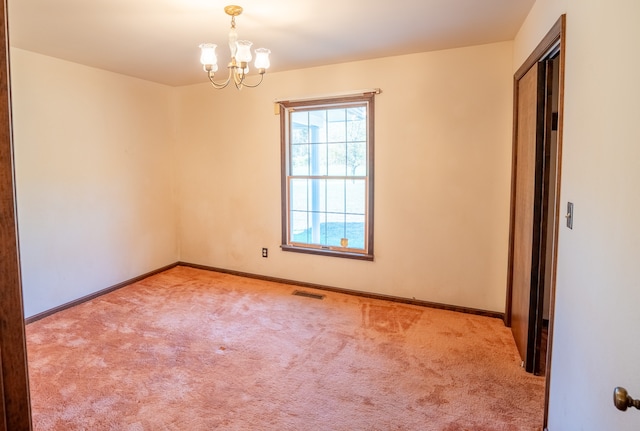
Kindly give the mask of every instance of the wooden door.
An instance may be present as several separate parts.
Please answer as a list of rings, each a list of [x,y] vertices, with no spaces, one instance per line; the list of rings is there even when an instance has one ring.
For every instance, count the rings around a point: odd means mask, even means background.
[[[510,277],[511,289],[511,305],[510,322],[514,338],[526,370],[530,372],[534,372],[535,340],[536,327],[542,323],[540,297],[541,287],[539,283],[542,196],[542,180],[544,169],[544,68],[540,63],[536,63],[516,82],[517,104],[515,127],[515,153],[512,232],[512,263]]]

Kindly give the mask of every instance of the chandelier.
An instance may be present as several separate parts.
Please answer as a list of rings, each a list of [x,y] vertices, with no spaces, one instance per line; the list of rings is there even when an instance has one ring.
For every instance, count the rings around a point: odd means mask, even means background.
[[[213,87],[217,89],[223,89],[232,81],[238,90],[246,86],[252,88],[257,87],[263,80],[264,74],[270,65],[269,58],[270,50],[265,48],[259,48],[255,50],[255,67],[258,71],[260,78],[256,83],[251,84],[247,83],[246,79],[249,73],[249,64],[252,59],[251,46],[252,48],[252,42],[245,40],[238,40],[238,35],[236,31],[235,17],[240,15],[243,10],[242,6],[230,5],[225,7],[225,13],[231,16],[231,27],[229,32],[228,41],[229,47],[231,54],[231,59],[227,66],[228,70],[228,77],[223,81],[214,81],[214,75],[218,69],[216,52],[215,52],[217,45],[212,43],[203,43],[199,45],[201,52],[200,61]]]

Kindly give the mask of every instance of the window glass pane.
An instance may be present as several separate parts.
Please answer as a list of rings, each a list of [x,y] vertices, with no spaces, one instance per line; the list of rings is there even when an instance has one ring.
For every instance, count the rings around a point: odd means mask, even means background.
[[[290,196],[290,206],[291,210],[296,211],[307,211],[309,202],[308,197],[308,180],[302,179],[292,179],[290,182],[290,186],[289,190]]]
[[[309,141],[309,113],[304,111],[300,112],[295,112],[291,113],[290,119],[291,123],[290,130],[291,128],[290,138],[291,144],[308,143]]]
[[[351,142],[356,141],[366,141],[367,137],[366,134],[367,131],[366,126],[367,121],[366,116],[366,107],[356,107],[347,109],[347,140]]]
[[[347,164],[348,166],[347,175],[352,176],[366,176],[367,151],[366,142],[351,142],[347,144]]]
[[[346,212],[349,214],[365,214],[366,192],[365,180],[350,179],[345,182],[346,196]]]
[[[309,123],[310,143],[327,143],[327,129],[326,124],[327,110],[322,110],[320,111],[309,111]]]
[[[326,180],[327,188],[327,212],[332,213],[345,213],[345,180]]]
[[[347,166],[346,147],[346,143],[336,143],[328,144],[328,175],[344,176],[347,175]]]
[[[310,163],[309,144],[297,144],[295,145],[291,145],[290,157],[291,168],[290,166],[291,175],[309,175],[310,171]]]
[[[326,180],[322,179],[313,179],[308,181],[308,194],[309,198],[308,205],[308,210],[311,211],[322,212],[326,211]]]
[[[310,175],[318,176],[321,175],[327,175],[327,169],[328,145],[325,143],[318,144],[310,144]]]
[[[344,142],[346,139],[346,109],[333,109],[328,111],[328,142]]]
[[[327,110],[328,114],[328,122],[332,123],[337,122],[344,122],[346,118],[346,115],[347,109],[343,108],[332,108],[334,109],[329,109]]]
[[[324,233],[326,222],[326,213],[322,212],[313,212],[309,214],[309,226],[308,243],[313,244],[320,245],[324,245],[325,237]]]
[[[309,229],[308,212],[292,211],[290,213],[290,241],[297,242],[308,243],[310,238],[309,237]]]
[[[341,246],[341,239],[345,237],[346,233],[345,216],[344,214],[327,214],[327,222],[325,226],[326,236],[326,241],[324,245],[333,246],[337,247]]]
[[[364,249],[365,245],[365,215],[346,215],[346,237],[349,241],[349,247],[351,248]]]

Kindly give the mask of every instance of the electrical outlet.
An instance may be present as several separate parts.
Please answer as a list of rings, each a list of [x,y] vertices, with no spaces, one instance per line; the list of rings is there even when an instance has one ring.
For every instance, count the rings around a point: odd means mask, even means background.
[[[262,248],[262,256],[263,258],[267,258],[268,256],[268,248]]]

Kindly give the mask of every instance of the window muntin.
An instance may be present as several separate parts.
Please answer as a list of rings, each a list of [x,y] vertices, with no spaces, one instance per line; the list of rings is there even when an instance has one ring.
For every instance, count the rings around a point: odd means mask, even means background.
[[[373,201],[373,94],[344,99],[291,103],[282,103],[281,115],[283,138],[283,246],[285,250],[353,257],[371,260],[373,256]]]

